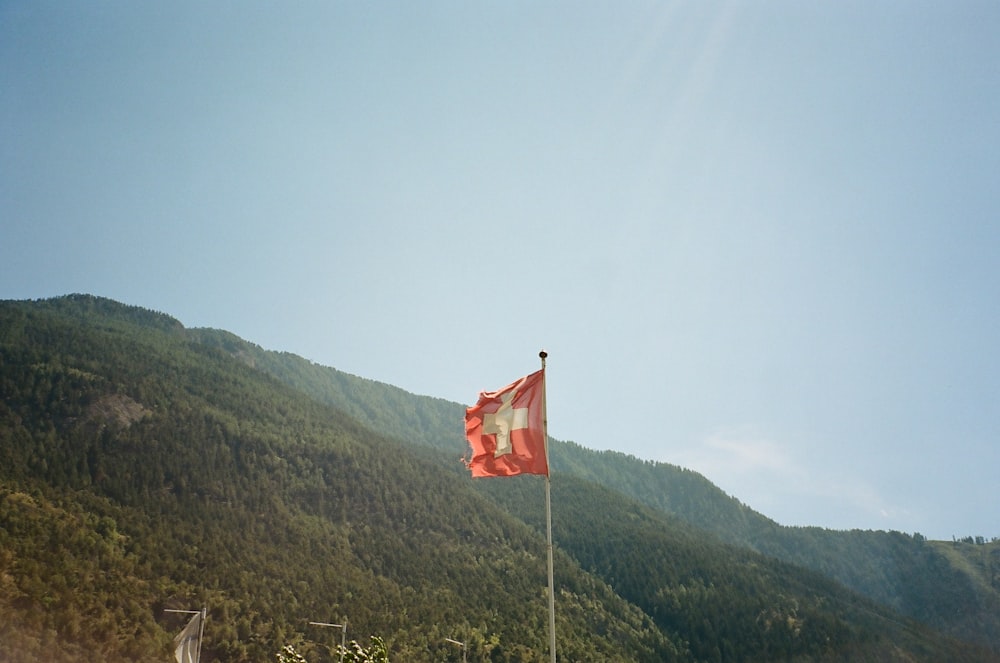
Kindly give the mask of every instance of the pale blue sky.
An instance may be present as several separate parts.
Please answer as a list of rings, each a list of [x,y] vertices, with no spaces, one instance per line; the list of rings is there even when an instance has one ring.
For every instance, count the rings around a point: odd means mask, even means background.
[[[693,468],[745,503],[784,524],[919,531],[934,538],[1000,534],[1000,405],[1000,224],[996,218],[1000,169],[1000,4],[993,2],[865,2],[181,2],[0,2],[0,299],[25,299],[86,292],[169,313],[186,325],[224,328],[255,343],[417,392],[471,405],[480,389],[494,389],[538,368],[538,349],[549,350],[549,432],[555,437]]]

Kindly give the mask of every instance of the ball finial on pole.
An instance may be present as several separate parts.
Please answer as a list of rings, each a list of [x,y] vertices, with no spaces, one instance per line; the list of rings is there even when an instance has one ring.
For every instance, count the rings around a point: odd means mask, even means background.
[[[539,353],[539,357],[543,360],[547,358],[548,354],[543,348]]]

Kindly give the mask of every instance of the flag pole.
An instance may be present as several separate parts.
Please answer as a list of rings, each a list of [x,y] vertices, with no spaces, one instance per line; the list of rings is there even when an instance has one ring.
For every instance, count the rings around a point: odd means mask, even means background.
[[[207,616],[207,607],[203,607],[200,614],[201,614],[197,655],[197,659],[198,663],[200,663],[201,657],[202,646],[205,623]]]
[[[542,391],[542,416],[543,436],[546,459],[545,493],[546,505],[547,555],[548,589],[550,663],[556,663],[555,613],[554,590],[553,555],[550,479],[551,469],[549,463],[549,450],[547,430],[547,409],[544,373],[547,353],[544,349],[539,352],[543,372]]]
[[[205,639],[205,620],[208,619],[208,608],[204,607],[201,610],[201,628],[198,632],[198,663],[201,663],[201,644]]]

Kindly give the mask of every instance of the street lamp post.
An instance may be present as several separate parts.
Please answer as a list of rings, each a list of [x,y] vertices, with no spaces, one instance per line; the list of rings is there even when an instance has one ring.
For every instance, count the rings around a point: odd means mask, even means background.
[[[346,635],[347,621],[345,617],[343,624],[326,623],[310,621],[309,624],[324,627],[332,627],[341,629],[340,663],[343,663],[345,651],[346,651]]]
[[[462,657],[463,663],[467,663],[467,650],[466,643],[453,639],[449,638],[445,638],[445,641],[456,645],[462,648]]]

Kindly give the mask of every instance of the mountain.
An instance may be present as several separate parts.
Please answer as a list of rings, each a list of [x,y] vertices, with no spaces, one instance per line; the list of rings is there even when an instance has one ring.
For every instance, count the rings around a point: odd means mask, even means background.
[[[384,637],[394,661],[458,660],[446,637],[468,641],[469,661],[547,661],[547,619],[542,487],[539,477],[472,481],[457,459],[463,449],[460,406],[322,368],[295,356],[262,350],[226,332],[188,329],[167,315],[84,294],[46,301],[0,301],[0,661],[172,660],[171,643],[184,618],[164,610],[208,608],[203,661],[270,661],[284,644],[292,644],[311,661],[328,660],[333,639],[307,622],[348,619],[350,638]],[[883,660],[894,661],[1000,661],[991,645],[954,637],[862,595],[817,571],[761,552],[689,519],[691,512],[734,528],[777,527],[689,472],[554,442],[553,479],[558,652],[561,661]],[[910,537],[910,543],[931,559],[943,559],[987,597],[994,577],[973,555]],[[654,498],[665,477],[676,477],[681,491]]]
[[[703,530],[734,546],[744,547],[818,572],[882,604],[959,638],[1000,653],[1000,541],[987,542],[981,537],[951,542],[928,542],[919,534],[878,531],[837,531],[813,527],[784,527],[726,494],[700,474],[670,464],[646,461],[619,452],[589,450],[573,442],[551,441],[551,465],[554,476],[569,475],[598,484]],[[465,444],[460,424],[465,406],[434,398],[410,394],[394,386],[379,383],[312,363],[293,354],[270,352],[227,333],[214,330],[194,330],[201,342],[232,354],[325,403],[347,410],[374,430],[458,455]]]

